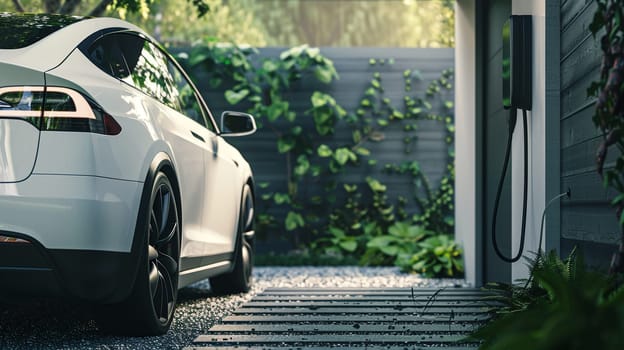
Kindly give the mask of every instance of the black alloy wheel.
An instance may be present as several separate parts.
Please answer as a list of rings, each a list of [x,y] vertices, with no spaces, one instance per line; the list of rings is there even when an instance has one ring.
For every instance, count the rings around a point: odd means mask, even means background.
[[[171,186],[167,178],[164,176],[159,178],[165,180],[156,184],[150,216],[148,232],[149,241],[148,250],[149,289],[152,300],[153,310],[162,327],[167,327],[173,317],[177,296],[179,268],[178,264],[180,251],[179,222],[176,199]]]
[[[179,270],[180,246],[180,219],[176,195],[170,181],[163,172],[159,172],[155,177],[149,200],[149,207],[138,215],[143,215],[147,224],[141,236],[143,243],[137,258],[139,263],[136,279],[130,295],[125,301],[112,305],[102,305],[97,316],[99,324],[104,331],[111,333],[136,336],[159,335],[165,334],[169,330],[174,314],[177,299]]]

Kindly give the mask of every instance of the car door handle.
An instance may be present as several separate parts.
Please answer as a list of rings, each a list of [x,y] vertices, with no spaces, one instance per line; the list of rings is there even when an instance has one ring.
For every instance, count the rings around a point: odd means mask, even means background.
[[[201,141],[201,142],[205,142],[205,139],[203,137],[196,133],[192,131],[191,132],[192,136]]]

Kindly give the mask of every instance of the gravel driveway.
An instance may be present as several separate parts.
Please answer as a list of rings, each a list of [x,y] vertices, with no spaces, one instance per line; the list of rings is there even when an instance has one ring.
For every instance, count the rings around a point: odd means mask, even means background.
[[[206,331],[214,324],[256,294],[268,287],[434,287],[451,286],[464,283],[463,280],[446,279],[442,280],[421,278],[417,275],[401,274],[397,268],[323,267],[261,267],[254,270],[255,283],[252,291],[248,294],[225,296],[215,296],[211,291],[207,280],[195,284],[180,290],[175,319],[170,331],[165,336],[139,338],[110,336],[100,333],[92,318],[93,312],[88,306],[65,302],[40,300],[16,303],[8,305],[0,303],[0,349],[179,349],[190,344],[196,336]]]

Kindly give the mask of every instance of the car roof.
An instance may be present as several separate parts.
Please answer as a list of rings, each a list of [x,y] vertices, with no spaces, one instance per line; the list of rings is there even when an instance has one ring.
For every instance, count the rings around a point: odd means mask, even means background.
[[[96,36],[106,30],[114,29],[138,32],[149,38],[150,37],[138,27],[130,23],[119,19],[102,17],[104,18],[91,18],[83,19],[63,27],[61,29],[54,31],[41,39],[26,47],[15,49],[0,49],[0,61],[22,66],[41,71],[47,71],[57,66],[80,44],[89,37]]]

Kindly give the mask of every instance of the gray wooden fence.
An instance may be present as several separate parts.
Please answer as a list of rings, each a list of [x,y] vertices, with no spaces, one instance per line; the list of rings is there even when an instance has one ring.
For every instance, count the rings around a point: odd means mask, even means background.
[[[286,95],[292,107],[302,118],[313,118],[304,113],[311,107],[310,97],[313,91],[321,91],[332,95],[341,106],[349,112],[355,111],[375,72],[380,72],[385,97],[390,98],[393,106],[403,111],[405,95],[424,98],[426,89],[432,80],[440,78],[443,70],[454,67],[454,49],[391,49],[369,48],[322,48],[321,53],[333,61],[340,78],[328,86],[315,81],[303,81]],[[339,182],[352,183],[364,183],[366,176],[373,176],[387,185],[389,198],[395,198],[400,195],[410,198],[414,185],[410,177],[383,174],[381,170],[385,164],[399,164],[405,161],[418,161],[422,170],[428,177],[433,187],[437,188],[449,162],[446,127],[443,123],[433,120],[417,120],[418,129],[415,133],[416,139],[412,144],[410,153],[406,153],[404,140],[406,133],[401,125],[395,125],[385,130],[385,138],[383,142],[366,144],[379,164],[375,168],[359,167],[357,172],[349,171],[339,178]],[[272,185],[267,191],[286,191],[286,165],[285,156],[278,153],[274,133],[262,128],[253,136],[228,140],[241,151],[251,164],[257,183],[268,182]],[[212,90],[201,80],[199,86],[215,117],[232,108],[223,97],[223,90]],[[442,105],[444,101],[453,101],[454,89],[444,92],[434,100],[432,114],[453,116],[453,112]],[[336,135],[323,142],[335,146],[349,143],[351,136],[350,129],[344,125],[338,125]],[[411,91],[406,93],[403,74],[406,69],[419,71],[423,80],[413,80]],[[284,48],[260,48],[260,57],[277,58]],[[269,249],[278,249],[276,238],[289,236],[283,229],[276,231]],[[393,64],[369,64],[369,59],[393,59]],[[270,209],[281,223],[284,219],[284,209]],[[410,200],[407,212],[418,212],[414,202]],[[311,185],[306,194],[317,192]]]

